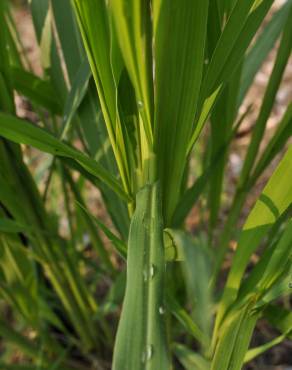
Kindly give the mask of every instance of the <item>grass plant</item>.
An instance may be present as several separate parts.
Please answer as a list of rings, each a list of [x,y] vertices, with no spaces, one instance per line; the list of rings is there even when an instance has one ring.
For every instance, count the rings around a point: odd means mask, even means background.
[[[271,139],[265,139],[266,130],[292,49],[292,0],[286,0],[277,11],[270,12],[274,0],[31,0],[27,6],[31,15],[43,74],[36,74],[25,52],[9,1],[1,0],[0,7],[0,307],[3,317],[0,322],[0,337],[3,343],[0,369],[59,369],[168,370],[172,369],[241,370],[247,363],[292,335],[291,291],[292,229],[292,148],[289,144],[292,132],[292,104],[287,105]],[[225,185],[229,183],[228,172],[229,155],[242,123],[249,117],[250,109],[244,101],[258,71],[277,43],[273,66],[252,131],[230,206],[224,201]],[[268,342],[252,349],[251,342],[257,324],[264,317],[280,334]],[[258,188],[258,181],[266,170],[272,173],[241,227],[242,212],[247,205],[248,195]],[[35,118],[31,120],[19,117],[15,103],[15,93],[27,100]],[[187,229],[186,221],[193,207],[200,208],[201,217],[194,234]],[[104,211],[101,218],[91,203],[96,190]],[[16,347],[20,360],[12,353]]]

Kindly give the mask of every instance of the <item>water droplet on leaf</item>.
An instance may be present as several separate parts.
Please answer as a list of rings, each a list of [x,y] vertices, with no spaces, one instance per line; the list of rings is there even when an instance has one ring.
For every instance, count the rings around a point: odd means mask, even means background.
[[[147,282],[148,280],[148,271],[149,270],[145,269],[143,271],[144,282]]]
[[[145,350],[142,355],[142,362],[144,363],[148,361],[152,358],[153,354],[153,346],[151,345],[147,345]]]
[[[149,274],[150,278],[153,278],[155,274],[156,270],[156,268],[154,264],[151,264],[149,271]]]
[[[162,306],[160,306],[159,309],[159,313],[162,315],[166,314],[165,313],[165,308]]]

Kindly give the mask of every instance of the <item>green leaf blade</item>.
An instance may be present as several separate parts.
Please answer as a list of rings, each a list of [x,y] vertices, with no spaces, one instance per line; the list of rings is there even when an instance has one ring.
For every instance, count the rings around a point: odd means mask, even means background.
[[[129,199],[122,189],[121,186],[114,176],[112,175],[95,161],[77,150],[65,144],[47,132],[35,126],[24,120],[16,118],[10,115],[0,113],[0,135],[15,142],[31,145],[42,151],[58,156],[63,157],[70,158],[79,163],[84,169],[104,182],[124,199]]]
[[[164,316],[163,286],[164,278],[164,252],[161,210],[159,203],[158,184],[147,185],[137,194],[137,207],[131,222],[128,247],[127,276],[127,284],[125,297],[115,345],[113,364],[113,370],[145,370],[170,369],[170,365],[166,343]]]
[[[187,147],[191,134],[197,107],[203,70],[207,25],[208,1],[197,1],[194,7],[191,0],[182,0],[179,5],[171,0],[161,1],[155,36],[155,138],[154,149],[157,153],[158,159],[158,171],[162,180],[164,211],[167,226],[169,224],[180,194],[180,189],[187,157]]]

